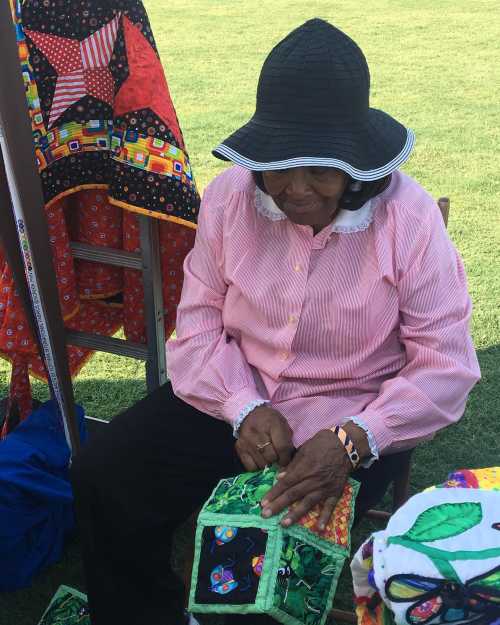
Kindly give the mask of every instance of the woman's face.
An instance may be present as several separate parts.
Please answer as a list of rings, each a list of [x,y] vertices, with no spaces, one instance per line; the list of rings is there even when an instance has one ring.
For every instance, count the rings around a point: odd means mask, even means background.
[[[338,202],[344,191],[348,179],[344,172],[330,167],[315,167],[311,166],[261,172],[266,190],[280,208],[293,223],[312,226],[315,232],[318,232],[332,221],[338,210]]]

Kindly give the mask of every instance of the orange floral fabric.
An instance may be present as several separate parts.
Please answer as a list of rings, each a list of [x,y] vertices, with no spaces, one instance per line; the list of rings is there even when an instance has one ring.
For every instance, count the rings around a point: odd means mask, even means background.
[[[131,251],[140,251],[139,230],[137,215],[110,204],[107,200],[106,192],[101,190],[85,190],[57,201],[46,210],[47,220],[62,313],[68,329],[110,336],[123,326],[126,338],[136,342],[145,342],[144,297],[141,272],[85,261],[73,259],[70,247],[70,240]],[[18,405],[22,419],[31,411],[31,394],[28,374],[43,380],[47,379],[46,372],[30,330],[8,265],[0,249],[0,354],[13,363],[10,393],[10,400]],[[194,243],[195,231],[167,221],[159,221],[166,334],[171,335],[175,325],[175,313],[182,285],[182,264],[185,256]],[[91,350],[69,345],[68,356],[71,374],[75,376],[92,354]],[[3,435],[7,433],[9,425],[5,422]]]

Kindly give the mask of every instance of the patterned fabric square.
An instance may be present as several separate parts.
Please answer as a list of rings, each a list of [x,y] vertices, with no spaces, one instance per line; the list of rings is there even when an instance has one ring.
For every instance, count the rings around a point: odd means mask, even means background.
[[[41,619],[38,625],[91,625],[86,595],[70,587],[62,585],[58,589]]]
[[[343,558],[332,558],[331,555],[309,544],[303,539],[284,535],[275,585],[274,608],[271,613],[276,617],[281,616],[282,622],[290,622],[287,617],[293,618],[297,622],[309,625],[319,625],[328,604],[333,584],[336,584],[344,562]]]
[[[199,514],[189,608],[194,613],[267,613],[279,622],[290,625],[324,625],[331,607],[339,576],[349,552],[349,534],[353,519],[354,502],[360,485],[350,480],[323,536],[316,528],[318,511],[314,510],[298,524],[289,528],[281,528],[280,521],[286,511],[269,519],[261,517],[260,502],[276,481],[276,469],[267,468],[260,472],[244,474],[221,480]]]
[[[260,503],[265,493],[271,489],[275,480],[275,472],[270,470],[264,470],[263,472],[251,473],[246,473],[230,478],[221,481],[204,508],[207,511],[222,514],[255,514],[260,515]]]
[[[227,526],[208,526],[203,529],[201,548],[201,554],[196,592],[196,601],[200,603],[243,604],[251,604],[255,602],[262,570],[258,563],[263,562],[268,536],[264,530],[256,528],[242,528]]]
[[[356,493],[355,489],[349,482],[345,488],[343,493],[323,533],[317,528],[317,524],[321,510],[320,506],[317,506],[301,519],[298,523],[324,540],[327,540],[344,548],[350,549],[350,531],[351,513]]]

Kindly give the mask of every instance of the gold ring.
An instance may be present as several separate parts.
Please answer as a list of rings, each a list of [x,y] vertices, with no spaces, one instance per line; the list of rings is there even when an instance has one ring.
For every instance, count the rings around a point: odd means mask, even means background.
[[[267,442],[261,444],[257,444],[257,448],[259,451],[266,447],[267,446],[271,444],[271,441],[267,441]]]

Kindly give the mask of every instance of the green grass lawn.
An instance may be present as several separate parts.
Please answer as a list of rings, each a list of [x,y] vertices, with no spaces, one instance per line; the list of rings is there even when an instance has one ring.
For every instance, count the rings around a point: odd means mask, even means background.
[[[474,307],[472,329],[484,377],[474,390],[465,415],[461,422],[418,450],[411,482],[414,490],[444,478],[447,472],[458,467],[498,464],[500,456],[500,314],[500,185],[498,148],[500,144],[498,60],[500,56],[500,4],[494,0],[373,0],[363,4],[353,0],[330,1],[266,0],[259,2],[199,0],[176,4],[160,0],[145,1],[200,189],[226,165],[212,157],[210,149],[252,115],[258,72],[267,53],[289,30],[311,17],[323,17],[342,28],[358,42],[366,54],[372,73],[372,104],[389,112],[416,131],[417,147],[405,171],[419,180],[434,196],[451,196],[450,233],[465,260]],[[90,415],[109,418],[142,396],[145,391],[143,366],[135,361],[99,354],[85,367],[75,384],[76,397]],[[0,625],[34,625],[60,582],[84,588],[76,543],[70,544],[62,562],[40,575],[29,590],[0,595]],[[8,365],[0,361],[0,396],[6,395],[8,384]],[[46,398],[45,386],[34,383],[35,396]],[[345,580],[340,593],[343,603],[348,602],[349,588]],[[358,539],[369,531],[366,525],[357,532]]]

